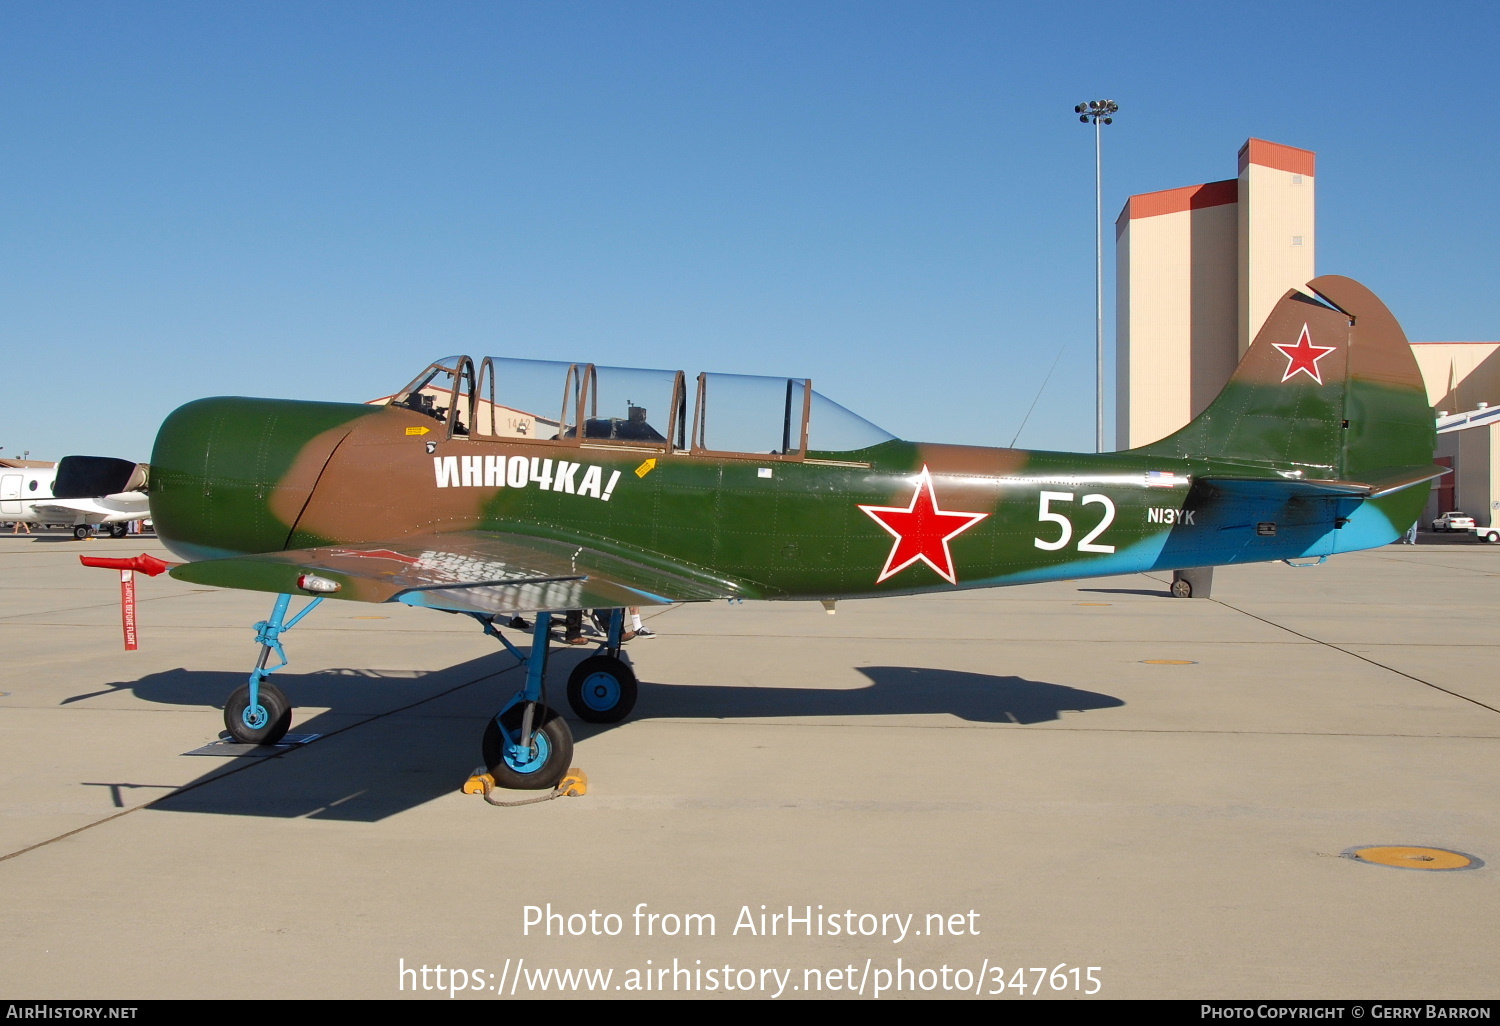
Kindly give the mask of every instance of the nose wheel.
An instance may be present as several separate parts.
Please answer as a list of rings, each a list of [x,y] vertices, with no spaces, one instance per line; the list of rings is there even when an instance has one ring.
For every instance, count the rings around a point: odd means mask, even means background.
[[[322,601],[321,596],[315,598],[289,621],[286,617],[291,596],[283,594],[277,596],[270,619],[255,624],[256,641],[261,647],[257,663],[247,683],[237,688],[230,696],[224,711],[224,722],[229,733],[237,742],[259,745],[274,745],[284,737],[292,722],[291,705],[284,692],[265,678],[288,664],[279,636],[295,625]],[[274,654],[280,661],[270,666],[269,659]]]
[[[226,728],[235,740],[245,744],[274,745],[287,733],[292,721],[291,706],[285,694],[274,684],[263,682],[259,684],[257,702],[251,706],[249,684],[240,685],[231,695],[224,709],[224,720]]]

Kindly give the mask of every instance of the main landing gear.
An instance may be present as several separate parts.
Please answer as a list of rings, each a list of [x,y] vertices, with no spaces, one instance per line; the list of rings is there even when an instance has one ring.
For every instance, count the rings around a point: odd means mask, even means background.
[[[241,743],[261,745],[275,745],[287,733],[292,721],[290,702],[280,688],[265,681],[270,674],[286,666],[288,662],[279,639],[280,635],[294,626],[323,600],[316,596],[290,621],[285,620],[291,595],[278,595],[270,619],[255,624],[257,642],[262,646],[257,663],[248,680],[231,694],[224,710],[225,727],[233,739]],[[269,658],[273,651],[280,661],[277,665],[267,667]]]
[[[493,618],[471,613],[487,633],[499,640],[526,668],[526,685],[488,722],[482,739],[485,767],[499,786],[515,789],[542,789],[556,786],[568,771],[574,744],[566,721],[545,703],[545,681],[551,613],[538,613],[532,628],[531,654],[524,656],[494,627]],[[632,669],[620,656],[624,609],[611,610],[607,637],[599,652],[580,663],[568,678],[567,693],[570,706],[579,719],[592,723],[620,722],[633,708],[639,687]]]
[[[493,616],[469,612],[488,634],[500,641],[526,669],[525,685],[487,722],[482,741],[485,766],[497,785],[511,789],[538,790],[555,787],[566,776],[573,753],[573,736],[563,716],[545,704],[545,681],[551,613],[538,613],[533,627],[531,652],[525,656],[495,628]],[[278,595],[270,619],[256,624],[256,640],[261,646],[258,661],[247,682],[232,693],[224,710],[224,723],[232,739],[246,744],[275,745],[291,727],[291,705],[285,694],[265,678],[289,664],[279,639],[323,600],[316,596],[295,617],[287,618],[291,595]],[[620,656],[624,609],[610,610],[608,636],[598,653],[581,662],[570,676],[567,689],[570,705],[580,718],[591,723],[617,723],[633,709],[639,691],[634,672]],[[268,666],[272,653],[280,662]]]
[[[597,654],[579,663],[570,675],[567,686],[567,696],[572,709],[584,722],[605,724],[620,722],[633,710],[638,694],[637,680],[629,664],[620,658],[620,651],[625,609],[609,610],[606,640]]]
[[[629,714],[636,702],[638,687],[636,678],[630,666],[616,656],[603,654],[590,657],[579,664],[570,675],[567,687],[567,694],[570,706],[580,719],[592,723],[606,724],[619,722]]]
[[[532,629],[531,653],[525,656],[493,626],[493,618],[470,612],[488,634],[500,641],[526,669],[525,685],[488,721],[482,739],[482,748],[485,766],[497,785],[513,789],[536,790],[554,787],[567,772],[573,753],[573,738],[566,722],[557,712],[544,704],[546,669],[551,613],[537,613]]]

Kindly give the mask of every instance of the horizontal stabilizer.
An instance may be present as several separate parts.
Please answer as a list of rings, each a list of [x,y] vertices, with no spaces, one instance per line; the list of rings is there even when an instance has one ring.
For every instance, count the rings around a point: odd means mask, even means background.
[[[1209,476],[1198,479],[1199,483],[1229,494],[1260,497],[1273,495],[1297,498],[1332,497],[1377,498],[1428,482],[1451,471],[1435,463],[1426,466],[1379,471],[1360,481],[1283,478]]]

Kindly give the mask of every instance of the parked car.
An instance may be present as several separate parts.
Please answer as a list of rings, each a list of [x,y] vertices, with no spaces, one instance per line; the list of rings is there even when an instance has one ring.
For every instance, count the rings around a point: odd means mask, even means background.
[[[1473,517],[1460,511],[1444,512],[1437,518],[1432,521],[1432,529],[1437,532],[1466,531],[1473,530],[1476,526]]]
[[[1492,526],[1488,527],[1478,527],[1474,528],[1477,539],[1481,541],[1495,543],[1500,543],[1500,526]]]

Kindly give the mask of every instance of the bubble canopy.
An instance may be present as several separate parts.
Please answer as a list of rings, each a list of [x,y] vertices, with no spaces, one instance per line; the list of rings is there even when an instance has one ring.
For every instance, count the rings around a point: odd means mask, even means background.
[[[599,444],[720,455],[799,460],[818,453],[853,453],[895,439],[892,434],[811,389],[811,379],[702,373],[690,390],[682,371],[610,367],[555,361],[486,357],[477,364],[467,356],[450,356],[432,362],[402,390],[379,402],[420,412],[446,425],[449,437],[521,440],[559,445]]]

